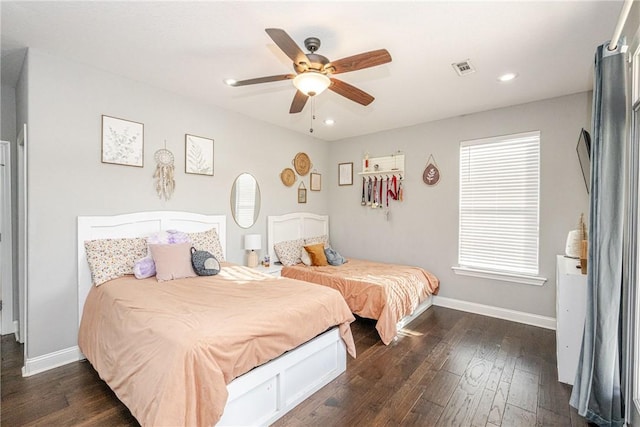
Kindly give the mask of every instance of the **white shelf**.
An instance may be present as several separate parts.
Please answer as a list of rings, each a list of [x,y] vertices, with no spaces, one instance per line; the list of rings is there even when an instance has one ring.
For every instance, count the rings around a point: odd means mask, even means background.
[[[401,175],[404,177],[404,170],[400,170],[396,169],[397,170],[382,170],[366,172],[359,172],[358,175],[368,176],[371,175],[392,175],[396,174]]]
[[[405,159],[404,154],[395,154],[387,156],[368,158],[368,169],[366,166],[367,159],[362,159],[362,171],[357,174],[360,175],[366,176],[381,175],[401,175],[404,179]],[[375,169],[376,165],[379,166],[377,170]]]

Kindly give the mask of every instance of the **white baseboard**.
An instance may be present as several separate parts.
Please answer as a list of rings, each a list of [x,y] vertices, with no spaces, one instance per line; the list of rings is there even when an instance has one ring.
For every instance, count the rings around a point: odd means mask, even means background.
[[[551,317],[544,316],[497,307],[491,306],[455,299],[438,296],[434,296],[433,301],[434,305],[487,316],[516,322],[554,330],[556,329],[556,319]]]
[[[25,365],[22,369],[22,375],[25,377],[40,373],[60,366],[80,360],[84,358],[78,346],[68,348],[36,357],[27,359],[26,358]]]

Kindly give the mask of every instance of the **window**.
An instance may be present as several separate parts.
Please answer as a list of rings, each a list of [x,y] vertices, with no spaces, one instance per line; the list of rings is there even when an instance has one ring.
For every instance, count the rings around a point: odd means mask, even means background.
[[[532,277],[538,275],[540,137],[540,131],[460,142],[459,267],[454,267],[456,273],[541,285],[547,279]]]

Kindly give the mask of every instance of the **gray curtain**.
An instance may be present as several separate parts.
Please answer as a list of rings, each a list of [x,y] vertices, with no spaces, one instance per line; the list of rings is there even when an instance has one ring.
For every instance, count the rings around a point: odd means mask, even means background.
[[[580,358],[570,402],[580,415],[600,426],[622,426],[624,422],[624,409],[621,385],[622,330],[623,246],[623,234],[625,214],[625,149],[628,132],[627,125],[627,83],[625,55],[617,51],[609,52],[605,44],[598,47],[595,58],[591,158],[591,180],[588,265],[586,318]]]

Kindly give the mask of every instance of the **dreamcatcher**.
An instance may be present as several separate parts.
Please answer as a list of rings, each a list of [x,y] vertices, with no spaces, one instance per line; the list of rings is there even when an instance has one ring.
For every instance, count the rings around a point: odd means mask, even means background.
[[[157,166],[153,176],[156,181],[156,191],[159,198],[169,200],[171,197],[175,189],[175,184],[174,173],[175,169],[174,162],[174,156],[170,151],[166,149],[166,141],[165,143],[165,148],[157,150],[154,155]]]

